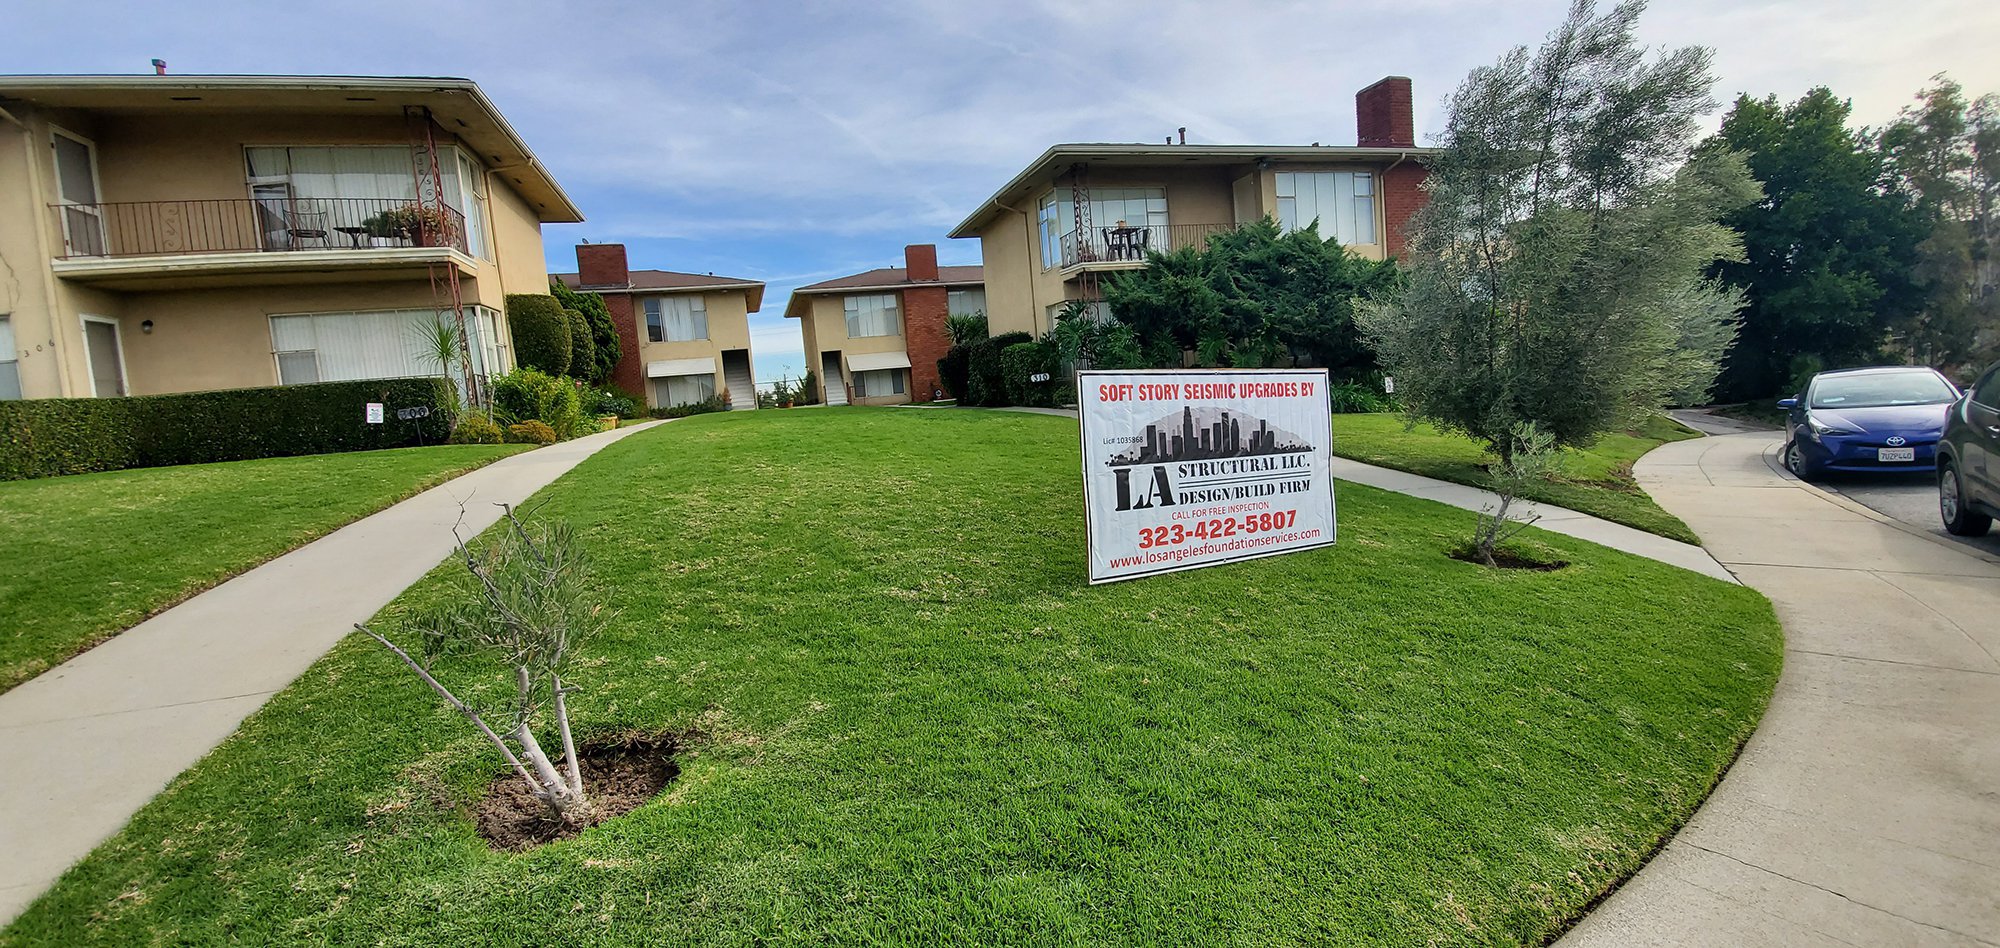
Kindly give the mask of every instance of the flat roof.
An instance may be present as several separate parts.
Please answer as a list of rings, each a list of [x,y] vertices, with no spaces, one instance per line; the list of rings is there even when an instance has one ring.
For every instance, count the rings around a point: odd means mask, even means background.
[[[551,277],[559,280],[573,290],[603,294],[621,294],[646,295],[682,292],[695,292],[724,289],[744,289],[748,291],[748,312],[760,312],[765,282],[717,275],[650,269],[629,271],[627,284],[620,286],[583,286],[577,273],[552,273]]]
[[[404,106],[427,107],[440,127],[461,139],[526,200],[545,224],[582,222],[582,213],[474,80],[451,77],[306,76],[125,74],[121,75],[0,75],[0,101],[25,101],[39,106],[113,113],[223,113],[274,112],[359,115],[401,114]]]
[[[801,318],[805,311],[801,297],[872,290],[897,290],[919,286],[942,286],[946,287],[983,286],[983,266],[979,265],[939,266],[940,275],[937,281],[911,281],[905,267],[884,267],[795,288],[784,312],[787,318]]]
[[[1150,166],[1194,164],[1226,165],[1265,161],[1271,164],[1353,161],[1391,161],[1433,154],[1439,149],[1417,146],[1403,147],[1288,145],[1066,143],[1053,145],[998,190],[947,235],[952,238],[971,237],[996,213],[1045,185],[1045,178],[1073,163],[1084,162],[1107,166]]]

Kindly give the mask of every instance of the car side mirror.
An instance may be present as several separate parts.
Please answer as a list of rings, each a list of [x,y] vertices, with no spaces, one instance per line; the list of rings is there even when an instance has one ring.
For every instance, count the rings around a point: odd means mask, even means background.
[[[1794,397],[1792,398],[1786,398],[1778,400],[1776,404],[1778,408],[1788,410],[1798,407],[1798,399]]]

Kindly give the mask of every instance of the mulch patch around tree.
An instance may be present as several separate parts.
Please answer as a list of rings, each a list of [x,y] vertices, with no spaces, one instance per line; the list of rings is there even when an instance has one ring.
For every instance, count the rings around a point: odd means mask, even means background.
[[[577,835],[587,828],[625,814],[654,798],[680,774],[674,755],[681,745],[679,735],[630,735],[609,740],[586,742],[578,749],[586,796],[593,808],[588,820],[574,825],[552,818],[546,804],[534,797],[517,773],[509,768],[496,776],[473,808],[477,830],[496,850],[518,852]],[[566,765],[558,760],[558,770]]]
[[[1542,560],[1502,546],[1494,551],[1493,560],[1496,567],[1504,569],[1521,569],[1546,572],[1550,572],[1562,569],[1570,565],[1565,560]],[[1487,565],[1475,550],[1469,547],[1461,547],[1451,551],[1448,555],[1453,559],[1482,566]]]

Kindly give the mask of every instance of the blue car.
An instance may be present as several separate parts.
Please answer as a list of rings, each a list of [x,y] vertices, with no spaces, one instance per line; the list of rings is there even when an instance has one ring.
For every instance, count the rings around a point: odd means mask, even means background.
[[[1937,447],[1950,405],[1961,393],[1941,374],[1926,367],[1872,367],[1823,372],[1813,376],[1802,395],[1778,401],[1778,407],[1788,410],[1784,456],[1787,468],[1802,479],[1811,480],[1830,472],[1935,471]]]

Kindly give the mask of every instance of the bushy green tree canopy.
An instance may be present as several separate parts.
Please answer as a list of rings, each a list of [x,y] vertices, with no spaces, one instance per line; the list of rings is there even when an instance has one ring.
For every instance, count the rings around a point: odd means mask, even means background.
[[[1576,0],[1562,26],[1532,55],[1523,47],[1471,73],[1450,99],[1440,152],[1430,159],[1429,202],[1411,221],[1407,257],[1408,287],[1364,306],[1362,322],[1413,414],[1484,440],[1502,458],[1511,454],[1516,426],[1530,422],[1560,445],[1582,445],[1669,402],[1703,400],[1734,333],[1741,293],[1704,275],[1714,262],[1741,258],[1741,240],[1719,218],[1757,198],[1757,189],[1740,156],[1719,148],[1695,149],[1698,116],[1712,108],[1710,50],[1686,47],[1648,58],[1632,34],[1643,3],[1623,2],[1601,17],[1590,0]]]
[[[610,379],[614,368],[622,354],[622,345],[614,322],[601,295],[572,290],[559,280],[551,279],[551,292],[563,308],[581,312],[590,331],[591,357],[588,371],[581,365],[571,365],[571,375],[584,378],[594,384],[603,384]]]
[[[2000,96],[1987,94],[1969,105],[1959,84],[1940,75],[1878,138],[1895,192],[1908,200],[1926,230],[1916,249],[1915,276],[1923,297],[1893,326],[1907,359],[1940,367],[1981,364],[2000,355],[2000,233],[2000,110]]]
[[[505,297],[506,316],[514,345],[516,362],[519,366],[533,368],[552,376],[567,375],[572,351],[568,318],[555,296],[540,294],[510,294]]]
[[[1118,320],[1132,327],[1149,364],[1180,366],[1182,350],[1193,350],[1204,366],[1267,367],[1283,362],[1327,367],[1342,378],[1366,373],[1374,368],[1374,357],[1354,324],[1354,302],[1371,293],[1388,291],[1398,279],[1395,264],[1359,258],[1312,228],[1281,234],[1276,223],[1268,219],[1210,238],[1206,246],[1152,255],[1146,268],[1119,274],[1108,283],[1103,296]]]
[[[1738,99],[1710,144],[1742,153],[1764,189],[1764,198],[1735,212],[1726,220],[1744,236],[1745,260],[1720,262],[1712,272],[1723,281],[1745,287],[1747,302],[1737,343],[1727,357],[1716,397],[1737,402],[1789,392],[1799,375],[1813,369],[1875,362],[1893,321],[1921,304],[1914,278],[1915,252],[1923,227],[1899,196],[1882,191],[1883,159],[1861,134],[1848,128],[1850,105],[1822,86],[1786,106],[1775,97]]]

